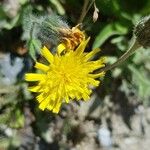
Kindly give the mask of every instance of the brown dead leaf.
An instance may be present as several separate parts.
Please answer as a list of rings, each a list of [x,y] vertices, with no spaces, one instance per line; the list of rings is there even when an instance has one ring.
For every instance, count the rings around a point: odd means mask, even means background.
[[[98,18],[99,14],[98,16],[99,11],[98,7],[97,9],[95,2],[94,4],[94,9],[93,18],[93,22],[96,22]]]

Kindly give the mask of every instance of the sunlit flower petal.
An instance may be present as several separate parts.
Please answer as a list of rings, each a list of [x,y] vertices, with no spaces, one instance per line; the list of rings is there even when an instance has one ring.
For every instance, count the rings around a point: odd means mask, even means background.
[[[105,61],[104,57],[99,59],[95,61],[91,61],[95,54],[100,51],[99,49],[95,49],[89,53],[85,53],[84,51],[88,42],[89,42],[89,37],[87,40],[83,40],[79,46],[74,50],[67,50],[65,54],[61,54],[65,48],[66,49],[64,45],[62,44],[57,47],[57,54],[52,54],[45,46],[42,50],[41,53],[46,59],[49,63],[49,65],[45,65],[41,63],[37,62],[36,61],[35,68],[39,69],[44,72],[42,73],[44,74],[28,73],[24,76],[27,81],[37,81],[37,85],[30,87],[29,88],[30,91],[39,93],[38,94],[37,99],[39,103],[39,108],[42,110],[48,109],[54,113],[58,113],[63,102],[64,103],[68,103],[72,99],[80,100],[82,99],[86,101],[86,100],[90,99],[90,95],[93,91],[89,88],[92,86],[95,87],[99,85],[100,81],[95,78],[98,78],[104,76],[104,72],[98,73],[94,73],[92,72],[104,66]]]

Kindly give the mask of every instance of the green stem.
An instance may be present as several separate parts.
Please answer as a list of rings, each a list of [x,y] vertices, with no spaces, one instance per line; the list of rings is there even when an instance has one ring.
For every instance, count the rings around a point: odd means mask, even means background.
[[[91,0],[91,3],[90,0],[84,0],[84,2],[81,14],[78,21],[78,25],[80,22],[81,24],[89,10],[95,1],[96,0]],[[89,3],[90,3],[90,4],[89,5]]]
[[[130,56],[139,48],[142,46],[140,45],[139,44],[136,40],[134,36],[133,40],[132,44],[133,43],[129,49],[114,63],[111,65],[105,66],[107,67],[102,68],[98,71],[99,73],[104,71],[105,72],[111,70],[116,67],[118,66],[122,63]]]

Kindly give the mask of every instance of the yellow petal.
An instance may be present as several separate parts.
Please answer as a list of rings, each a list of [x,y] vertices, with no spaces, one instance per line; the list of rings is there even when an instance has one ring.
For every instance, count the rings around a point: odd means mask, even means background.
[[[86,62],[88,60],[92,57],[101,50],[98,48],[97,48],[93,50],[89,53],[88,52],[86,56],[85,57]]]
[[[46,75],[42,74],[29,73],[25,74],[25,80],[28,81],[40,81],[44,79],[46,77],[44,76]]]
[[[51,102],[50,95],[47,96],[44,96],[46,97],[42,100],[44,101],[41,101],[39,107],[41,110],[45,110],[46,107],[47,109],[47,105],[48,107],[50,100]]]
[[[57,50],[58,54],[60,55],[66,48],[66,46],[62,43],[58,45]]]
[[[41,86],[31,86],[27,88],[29,89],[28,90],[32,92],[40,92],[40,90]]]
[[[86,46],[90,39],[90,36],[88,39],[81,42],[81,43],[75,51],[75,54],[78,55],[82,54],[84,51]]]
[[[66,94],[65,99],[66,103],[69,103],[69,97],[67,93]]]
[[[51,99],[48,105],[47,104],[47,109],[51,111],[54,107],[54,103],[55,105],[54,100]]]
[[[86,101],[90,99],[89,95],[88,95],[84,93],[83,93],[82,97],[83,95],[83,100]]]
[[[61,102],[58,102],[55,107],[54,107],[52,111],[54,111],[52,112],[57,114],[59,112],[61,104]]]
[[[45,97],[43,93],[42,93],[40,94],[36,97],[36,98],[39,103],[40,103],[44,100],[46,96]]]
[[[49,67],[41,63],[37,62],[36,61],[35,68],[36,68],[41,70],[45,72],[47,72],[49,68]]]
[[[96,86],[98,86],[100,83],[101,82],[92,78],[89,78],[88,81],[91,85]]]
[[[101,73],[94,74],[90,74],[87,76],[94,78],[103,77],[105,74],[105,72],[101,72]]]
[[[50,97],[49,96],[41,102],[39,106],[40,109],[44,111],[48,104],[50,100]]]
[[[40,88],[42,87],[40,86],[30,86],[32,87],[28,87],[28,90],[32,92],[42,92],[44,90]]]
[[[85,67],[89,69],[90,71],[91,72],[97,69],[104,67],[105,65],[103,61],[104,60],[99,59],[101,60],[94,61],[90,61],[85,64]]]
[[[41,51],[42,55],[46,58],[49,63],[52,63],[53,61],[53,56],[51,52],[44,46]]]

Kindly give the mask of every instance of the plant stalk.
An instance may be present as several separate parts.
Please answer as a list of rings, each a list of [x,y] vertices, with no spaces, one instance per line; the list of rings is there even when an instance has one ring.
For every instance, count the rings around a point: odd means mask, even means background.
[[[101,73],[99,72],[105,72],[111,70],[116,67],[118,66],[131,56],[137,49],[141,47],[141,46],[137,41],[135,37],[134,36],[132,44],[128,50],[114,63],[110,65],[106,66],[102,68],[97,72]]]
[[[84,4],[83,5],[81,14],[78,21],[78,24],[82,23],[86,15],[91,7],[95,1],[96,0],[84,0]]]

